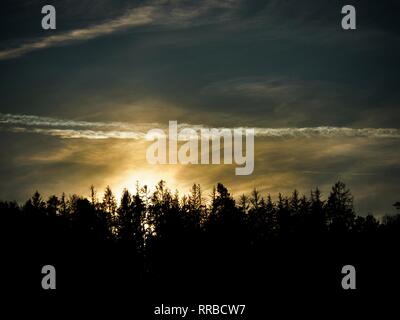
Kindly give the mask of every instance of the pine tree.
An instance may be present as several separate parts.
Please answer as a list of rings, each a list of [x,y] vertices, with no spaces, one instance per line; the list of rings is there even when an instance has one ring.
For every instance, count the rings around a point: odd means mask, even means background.
[[[326,209],[327,209],[327,214],[329,227],[332,231],[341,233],[349,231],[352,227],[354,222],[355,217],[353,205],[353,198],[349,190],[343,182],[338,181],[334,185],[328,198]]]

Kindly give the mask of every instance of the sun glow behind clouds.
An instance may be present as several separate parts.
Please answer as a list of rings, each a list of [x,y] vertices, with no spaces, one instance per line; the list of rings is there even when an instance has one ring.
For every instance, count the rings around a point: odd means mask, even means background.
[[[111,186],[118,200],[121,198],[124,188],[128,189],[132,193],[136,193],[137,183],[139,183],[139,189],[146,185],[150,193],[155,192],[155,187],[161,179],[167,182],[167,186],[173,194],[177,189],[180,195],[182,195],[188,192],[189,188],[185,184],[179,183],[175,177],[175,173],[171,166],[163,166],[151,169],[140,169],[128,171],[122,176],[117,178],[115,182]]]

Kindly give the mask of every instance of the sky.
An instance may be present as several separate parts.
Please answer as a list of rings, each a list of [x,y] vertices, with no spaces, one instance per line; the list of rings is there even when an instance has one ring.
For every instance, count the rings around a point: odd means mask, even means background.
[[[23,202],[37,189],[45,195],[67,193],[88,195],[91,183],[101,192],[109,184],[118,196],[124,186],[134,191],[136,180],[151,186],[163,178],[172,189],[185,194],[193,183],[201,183],[206,193],[216,182],[223,182],[236,197],[257,187],[264,195],[290,194],[295,188],[305,193],[318,186],[326,198],[332,184],[340,178],[353,192],[357,213],[379,215],[394,213],[393,203],[400,200],[398,181],[400,177],[400,91],[398,85],[400,42],[399,2],[386,0],[350,1],[357,11],[357,30],[341,29],[341,9],[348,1],[241,0],[165,1],[89,0],[35,1],[6,0],[1,2],[0,37],[0,199]],[[146,162],[146,150],[150,143],[142,138],[148,129],[165,128],[171,119],[187,126],[211,128],[257,127],[255,142],[255,169],[251,176],[236,176],[232,165],[152,165]],[[57,13],[57,30],[41,29],[41,7],[47,4],[53,4]]]

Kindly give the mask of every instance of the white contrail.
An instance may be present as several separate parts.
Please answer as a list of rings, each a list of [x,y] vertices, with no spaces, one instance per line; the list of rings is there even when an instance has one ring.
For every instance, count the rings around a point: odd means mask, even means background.
[[[225,13],[220,15],[216,21],[226,19],[231,11],[239,1],[235,0],[222,1],[206,0],[199,1],[195,6],[189,6],[185,5],[185,1],[179,1],[167,2],[154,0],[145,5],[130,10],[120,17],[84,28],[72,30],[41,38],[35,39],[32,41],[24,42],[20,45],[16,47],[0,50],[0,60],[16,58],[33,51],[61,45],[68,44],[72,42],[90,40],[98,37],[127,29],[132,28],[150,25],[165,25],[173,26],[193,24],[195,19],[204,16],[213,9],[218,8],[224,9]],[[203,19],[204,24],[214,20]]]
[[[43,49],[74,41],[78,41],[87,40],[128,28],[142,26],[152,23],[155,17],[154,12],[154,7],[148,6],[137,8],[118,18],[96,25],[83,29],[78,29],[38,39],[32,42],[24,43],[18,47],[7,49],[0,51],[0,60],[3,60],[18,57],[32,51]]]
[[[121,122],[94,122],[75,120],[59,119],[59,118],[40,116],[33,115],[15,114],[0,114],[0,124],[7,125],[37,126],[54,127],[105,127],[125,129],[132,128],[128,124]]]
[[[292,128],[255,128],[256,136],[275,137],[310,137],[314,136],[333,137],[364,137],[387,138],[400,138],[400,130],[393,128],[357,128],[339,127],[321,126],[316,127]]]
[[[51,117],[45,117],[30,115],[0,114],[0,130],[4,131],[32,133],[48,135],[68,139],[143,139],[148,131],[152,129],[158,128],[168,132],[168,125],[156,123],[138,123],[114,122],[96,122],[73,120],[60,119]],[[291,128],[271,128],[255,127],[255,136],[260,137],[293,138],[303,137],[305,138],[314,137],[356,137],[379,138],[400,138],[400,129],[392,128],[357,128],[339,127],[319,126],[317,127]],[[178,125],[178,129],[191,128],[198,132],[202,129],[210,129],[204,125],[194,125],[183,123]],[[227,129],[234,129],[226,127],[219,127],[218,130]],[[247,129],[247,126],[240,129]]]

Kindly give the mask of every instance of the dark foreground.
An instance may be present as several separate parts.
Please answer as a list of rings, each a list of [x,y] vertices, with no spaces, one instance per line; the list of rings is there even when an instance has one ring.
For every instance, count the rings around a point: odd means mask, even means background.
[[[114,206],[112,196],[100,203],[80,198],[58,201],[54,199],[44,202],[37,194],[22,207],[9,203],[1,203],[1,241],[2,249],[1,278],[1,310],[10,308],[15,316],[20,313],[58,319],[62,316],[93,318],[108,315],[114,319],[124,318],[141,319],[182,319],[182,315],[155,315],[157,307],[187,307],[191,310],[198,310],[199,305],[246,305],[242,315],[200,314],[196,311],[186,315],[185,319],[263,319],[289,316],[326,317],[323,315],[358,315],[378,309],[382,312],[396,306],[391,301],[399,298],[400,278],[399,250],[400,216],[387,217],[382,223],[370,216],[365,218],[357,217],[352,209],[352,197],[341,183],[335,185],[326,201],[322,201],[317,190],[308,199],[295,193],[289,198],[280,197],[276,203],[263,199],[254,192],[247,205],[245,198],[237,205],[222,184],[217,187],[210,206],[203,205],[195,187],[187,200],[179,201],[160,185],[150,199],[143,199],[139,192],[133,196],[125,193],[120,206]],[[53,265],[56,271],[56,290],[42,289],[43,265]],[[344,265],[353,265],[356,271],[356,290],[342,288],[342,271]]]

